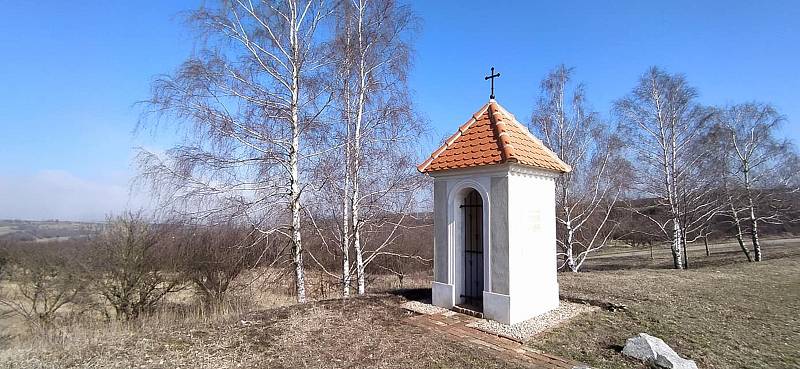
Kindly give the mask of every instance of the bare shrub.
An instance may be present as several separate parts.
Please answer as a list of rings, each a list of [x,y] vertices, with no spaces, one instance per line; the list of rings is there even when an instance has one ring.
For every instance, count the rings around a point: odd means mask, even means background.
[[[389,257],[388,260],[382,260],[375,266],[383,271],[387,272],[397,278],[399,288],[402,289],[404,280],[407,275],[409,271],[408,265],[407,261],[402,258],[396,257]]]
[[[182,231],[178,261],[178,272],[195,287],[206,307],[216,307],[225,300],[228,291],[232,289],[234,281],[246,270],[258,266],[264,247],[259,239],[251,232],[232,226],[214,226],[210,227],[189,227]]]
[[[429,271],[432,264],[432,248],[428,239],[432,239],[430,220],[427,216],[414,219],[415,224],[403,229],[397,234],[391,247],[376,258],[371,272],[375,274],[391,275],[397,279],[397,288],[403,289],[407,277],[416,273]]]
[[[49,244],[24,243],[15,247],[6,246],[3,258],[3,274],[8,278],[9,288],[0,289],[0,305],[5,311],[3,315],[15,315],[21,317],[31,329],[46,330],[51,327],[59,312],[69,305],[79,306],[86,301],[85,279],[75,259],[77,244],[60,242]]]
[[[167,230],[171,227],[150,224],[138,213],[128,213],[111,219],[107,227],[93,240],[91,254],[91,263],[88,268],[92,277],[94,290],[114,309],[117,319],[128,320],[136,319],[143,314],[152,313],[160,301],[169,293],[179,290],[183,284],[174,271],[169,253],[169,237],[174,236]]]

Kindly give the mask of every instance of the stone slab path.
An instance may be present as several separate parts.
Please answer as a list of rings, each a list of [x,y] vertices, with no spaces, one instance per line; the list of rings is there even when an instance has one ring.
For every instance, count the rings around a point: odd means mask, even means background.
[[[568,360],[536,350],[509,339],[491,334],[465,326],[478,320],[477,318],[451,311],[441,313],[422,315],[417,315],[406,318],[406,322],[410,324],[444,334],[450,338],[460,342],[486,347],[497,352],[499,356],[519,362],[529,364],[532,369],[570,369],[583,367],[580,363]]]

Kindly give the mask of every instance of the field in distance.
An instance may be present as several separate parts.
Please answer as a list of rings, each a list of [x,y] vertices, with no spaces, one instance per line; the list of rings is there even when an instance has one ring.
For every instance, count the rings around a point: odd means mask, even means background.
[[[43,242],[59,240],[65,240],[85,237],[89,235],[101,225],[98,223],[51,220],[41,221],[19,220],[0,220],[0,241],[30,241]]]

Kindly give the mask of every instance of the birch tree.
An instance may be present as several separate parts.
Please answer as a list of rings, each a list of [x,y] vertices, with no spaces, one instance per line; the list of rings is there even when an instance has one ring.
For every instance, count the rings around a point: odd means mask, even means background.
[[[366,293],[366,266],[378,256],[384,254],[394,238],[414,200],[414,193],[420,182],[413,170],[413,151],[410,146],[423,133],[419,118],[413,114],[408,94],[407,77],[411,52],[409,36],[413,33],[416,19],[410,8],[395,1],[349,0],[341,3],[337,19],[335,50],[336,100],[343,133],[343,170],[341,226],[342,274],[343,295],[348,296],[352,271],[349,250],[354,250],[354,263],[358,294]],[[387,228],[391,230],[381,237],[365,239],[365,230],[374,236]]]
[[[725,182],[723,189],[725,196],[724,200],[725,202],[724,211],[721,212],[722,215],[728,218],[733,227],[735,237],[740,248],[749,262],[753,262],[752,257],[744,242],[743,220],[741,214],[743,210],[740,205],[741,201],[733,189],[731,189],[730,179],[727,176],[722,178]]]
[[[171,209],[193,219],[229,217],[256,229],[265,237],[279,235],[286,238],[290,247],[297,300],[302,303],[306,300],[301,223],[301,208],[306,175],[314,166],[313,139],[321,127],[319,117],[329,97],[319,83],[320,73],[326,62],[321,57],[319,28],[332,10],[324,0],[249,1],[232,0],[205,5],[190,16],[191,22],[201,33],[206,48],[187,60],[174,74],[160,77],[153,83],[151,100],[146,101],[146,117],[168,118],[154,120],[174,124],[184,135],[181,143],[162,154],[143,150],[138,155],[142,177]]]
[[[711,117],[709,110],[702,107],[695,102],[697,91],[688,85],[684,76],[670,74],[653,66],[642,77],[628,96],[615,102],[614,109],[625,137],[631,148],[635,173],[633,186],[640,197],[652,199],[652,206],[666,210],[667,219],[661,219],[642,209],[631,209],[655,224],[665,238],[670,239],[674,268],[685,269],[684,251],[688,235],[702,227],[703,223],[716,212],[716,205],[709,201],[709,186],[703,182],[707,177],[695,170],[706,156],[705,148],[698,143],[705,132]]]
[[[600,118],[598,113],[589,108],[585,96],[584,86],[580,84],[572,86],[571,81],[573,69],[560,64],[541,83],[541,93],[532,118],[531,127],[558,156],[573,168],[572,172],[561,175],[556,182],[556,209],[558,229],[557,245],[565,267],[577,273],[588,255],[604,246],[616,228],[616,223],[611,219],[612,212],[623,190],[623,181],[629,167],[622,153],[622,142]]]
[[[712,177],[715,172],[715,163],[713,159],[713,148],[708,146],[703,138],[708,129],[704,127],[702,135],[686,144],[687,157],[692,161],[678,171],[678,177],[681,181],[679,188],[678,204],[680,225],[680,245],[682,249],[682,255],[684,268],[689,268],[689,261],[687,249],[687,244],[696,242],[700,239],[705,239],[710,231],[709,227],[715,216],[724,209],[724,203],[720,201],[716,178]],[[702,108],[704,112],[704,119],[714,117],[711,109]]]
[[[720,157],[719,167],[725,169],[724,177],[728,179],[730,189],[728,197],[730,212],[736,226],[737,237],[743,249],[741,222],[747,222],[754,261],[762,261],[763,255],[760,240],[759,224],[780,222],[782,206],[775,204],[769,206],[771,196],[778,192],[797,191],[793,183],[797,175],[792,165],[796,158],[793,146],[788,139],[777,137],[784,118],[771,105],[756,103],[746,103],[722,108],[715,117],[715,132],[719,139],[719,146],[723,153]],[[762,204],[768,205],[762,208],[758,206]]]
[[[744,242],[744,227],[742,215],[743,210],[741,207],[741,192],[736,189],[732,175],[735,171],[729,167],[734,163],[730,160],[730,154],[727,142],[727,138],[724,131],[715,126],[709,133],[704,143],[711,148],[710,162],[712,163],[712,169],[709,174],[718,189],[719,193],[720,201],[722,205],[718,217],[713,220],[722,220],[721,223],[729,226],[741,250],[749,262],[753,260],[748,249]]]

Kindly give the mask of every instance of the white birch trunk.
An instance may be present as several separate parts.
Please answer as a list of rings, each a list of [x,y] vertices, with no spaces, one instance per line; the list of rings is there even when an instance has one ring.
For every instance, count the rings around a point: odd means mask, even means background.
[[[754,258],[756,262],[762,261],[762,252],[759,239],[758,230],[758,221],[755,214],[755,207],[752,194],[752,189],[750,181],[750,169],[748,160],[743,160],[743,169],[745,189],[748,200],[748,205],[751,239],[753,248]]]
[[[392,226],[392,230],[384,241],[362,236],[361,230],[369,231],[374,224],[388,225],[380,219],[389,214],[403,214],[404,210],[394,210],[392,200],[406,189],[394,182],[393,174],[382,173],[394,159],[389,153],[399,153],[405,134],[394,129],[408,104],[401,105],[405,91],[405,71],[395,66],[408,62],[405,45],[402,36],[411,24],[412,14],[396,4],[370,0],[353,0],[337,4],[344,18],[339,30],[344,51],[338,65],[347,77],[343,79],[347,120],[349,186],[346,190],[347,209],[350,255],[351,264],[349,268],[350,275],[355,275],[358,295],[366,292],[366,268],[377,257],[387,252],[382,250],[391,246],[395,238],[394,232],[401,224]],[[409,126],[404,126],[401,130],[406,129],[416,137],[417,131]],[[386,143],[398,140],[398,147],[391,147]],[[397,174],[399,178],[408,174],[401,169]],[[369,160],[363,160],[366,152],[370,153]]]
[[[317,28],[330,13],[327,2],[288,0],[284,2],[252,2],[244,1],[222,2],[214,9],[203,7],[192,14],[193,22],[203,33],[204,42],[210,42],[219,53],[192,56],[173,77],[159,78],[154,87],[155,93],[149,103],[154,111],[180,117],[177,124],[186,125],[187,134],[182,143],[165,159],[149,153],[138,160],[146,172],[141,177],[154,180],[153,186],[162,187],[160,196],[169,197],[169,207],[197,219],[216,221],[228,216],[234,221],[243,221],[265,238],[278,234],[285,239],[294,278],[294,289],[299,303],[306,300],[303,247],[301,210],[306,210],[301,201],[305,199],[304,182],[311,172],[305,164],[320,153],[306,152],[314,146],[305,144],[306,129],[312,131],[325,129],[324,125],[306,125],[303,116],[320,117],[325,107],[319,94],[305,94],[306,80],[314,80],[325,61],[321,59],[325,39],[315,35]],[[285,255],[282,247],[276,254]]]
[[[728,131],[730,158],[735,160],[729,168],[735,170],[744,187],[746,198],[746,217],[750,227],[749,234],[751,239],[754,261],[763,261],[763,256],[758,223],[770,219],[777,222],[786,214],[781,214],[785,209],[766,207],[760,210],[771,214],[763,214],[764,218],[760,218],[756,206],[764,200],[756,197],[761,195],[772,196],[770,193],[754,194],[754,188],[771,188],[770,192],[783,188],[791,192],[798,191],[797,186],[793,179],[796,175],[797,171],[792,164],[796,157],[793,149],[781,136],[781,126],[786,120],[769,104],[748,103],[729,107],[717,114],[719,125]]]
[[[673,255],[676,269],[685,269],[684,256],[682,251],[683,233],[681,226],[679,212],[675,210],[679,204],[678,197],[678,188],[677,167],[676,169],[678,152],[675,133],[674,122],[670,130],[670,157],[671,155],[669,177],[672,183],[668,188],[668,193],[674,214],[673,221]]]
[[[749,263],[753,261],[750,254],[748,249],[745,246],[743,240],[743,234],[741,226],[741,221],[738,215],[738,211],[733,204],[733,200],[730,196],[728,201],[731,211],[736,229],[736,238],[739,245],[742,251],[745,255]]]
[[[672,222],[673,222],[673,231],[671,248],[672,250],[674,265],[676,269],[684,269],[683,260],[681,246],[681,230],[679,220],[680,219],[674,218]]]
[[[300,197],[298,158],[298,153],[296,149],[299,145],[298,135],[294,134],[292,141],[293,148],[290,154],[291,184],[290,188],[291,204],[291,229],[292,243],[293,263],[295,271],[295,287],[298,302],[302,303],[306,301],[303,259],[303,252],[301,236]],[[296,117],[296,110],[292,115]]]
[[[295,272],[295,288],[298,302],[304,303],[306,299],[301,232],[300,184],[299,167],[300,132],[299,121],[299,97],[300,93],[299,46],[296,26],[297,22],[296,12],[292,10],[291,15],[290,40],[293,58],[292,63],[291,106],[291,122],[292,136],[291,147],[289,155],[290,185],[291,229],[293,261]]]
[[[574,272],[578,272],[578,267],[574,255],[573,245],[574,235],[574,231],[571,220],[569,217],[569,212],[567,206],[564,209],[566,215],[565,218],[565,224],[566,238],[564,241],[564,251],[566,255],[566,265],[570,271]],[[564,192],[566,195],[566,190]]]
[[[350,259],[349,255],[350,243],[350,212],[349,210],[350,202],[348,198],[350,182],[350,169],[349,165],[350,161],[349,145],[346,145],[346,162],[347,168],[345,172],[344,193],[342,223],[342,239],[341,243],[342,255],[342,293],[343,297],[349,297],[350,293],[350,276],[351,272],[350,267]],[[349,131],[348,133],[348,140],[349,138]]]
[[[365,2],[360,2],[358,8],[358,26],[357,30],[358,40],[359,83],[358,90],[358,96],[354,123],[353,146],[352,144],[353,173],[351,209],[353,232],[353,240],[354,250],[356,254],[356,271],[358,294],[362,296],[365,292],[365,270],[363,248],[361,244],[360,229],[361,225],[360,212],[360,187],[361,153],[362,137],[361,137],[367,89],[367,79],[368,77],[365,62],[366,52],[364,42],[364,20]]]
[[[351,114],[350,110],[351,106],[349,87],[346,82],[343,89],[344,101],[345,128],[346,134],[344,147],[345,149],[345,165],[343,191],[342,218],[342,238],[341,242],[342,258],[342,293],[343,297],[349,297],[350,293],[351,273],[350,249],[351,245],[351,202],[352,200],[350,191],[352,183],[352,161],[353,157],[351,151],[352,145],[351,122]],[[347,78],[345,74],[342,78]]]
[[[356,260],[356,273],[358,289],[358,294],[362,296],[365,292],[365,270],[363,250],[360,234],[361,223],[360,214],[360,187],[359,183],[361,146],[361,124],[363,117],[364,89],[359,94],[358,108],[355,121],[353,142],[353,175],[351,201],[352,231],[353,244]]]
[[[356,253],[356,260],[357,286],[358,294],[361,295],[365,294],[365,267],[363,253],[363,249],[361,245],[360,238],[360,233],[357,226],[355,229],[353,236],[354,249]]]
[[[751,225],[751,236],[753,247],[754,257],[755,261],[759,262],[763,260],[762,250],[760,244],[758,232],[758,223],[757,219],[755,215],[753,202],[750,196],[750,215],[749,217]]]
[[[344,200],[342,206],[342,242],[341,246],[342,250],[342,297],[350,297],[350,202],[349,198],[350,190],[350,145],[345,143],[345,165],[346,167],[344,179]],[[350,140],[350,130],[348,123],[347,135],[347,139]]]

